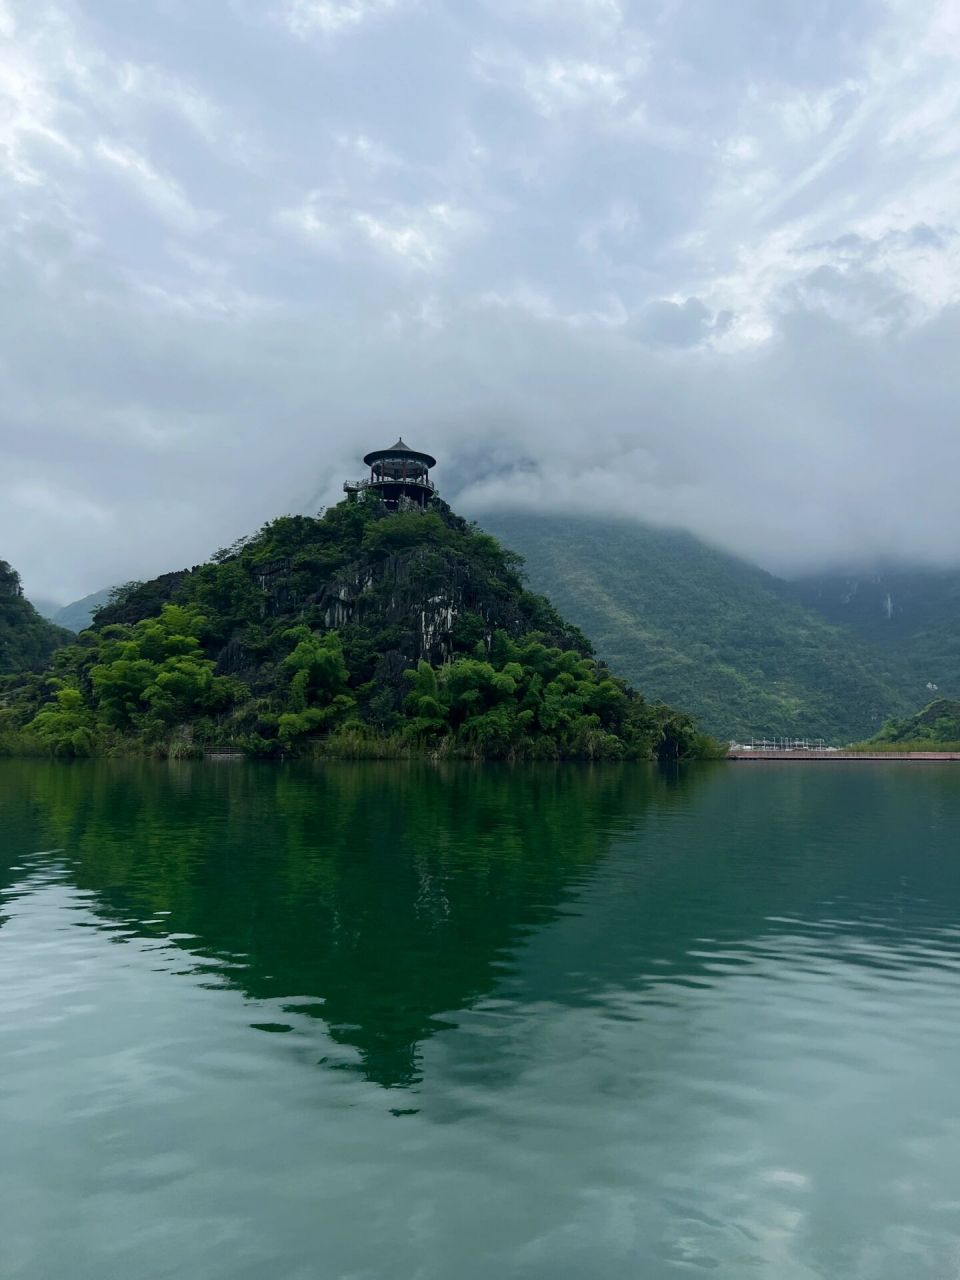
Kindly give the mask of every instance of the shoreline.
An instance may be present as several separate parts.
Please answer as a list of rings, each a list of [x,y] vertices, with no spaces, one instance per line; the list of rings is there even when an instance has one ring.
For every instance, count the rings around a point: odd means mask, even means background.
[[[734,751],[728,752],[726,759],[732,761],[791,761],[814,762],[847,761],[885,761],[890,760],[912,762],[960,762],[960,752],[941,751],[915,752],[878,751],[870,752],[844,751]]]

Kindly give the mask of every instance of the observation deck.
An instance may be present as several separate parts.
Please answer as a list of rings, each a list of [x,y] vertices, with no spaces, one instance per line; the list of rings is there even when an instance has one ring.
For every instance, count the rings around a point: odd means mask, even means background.
[[[429,477],[429,470],[437,464],[433,456],[410,448],[401,438],[391,448],[372,451],[364,457],[364,463],[370,467],[369,477],[355,481],[346,481],[343,486],[346,493],[355,498],[365,493],[374,493],[391,510],[407,509],[412,506],[422,509],[426,508],[436,492],[436,486]]]

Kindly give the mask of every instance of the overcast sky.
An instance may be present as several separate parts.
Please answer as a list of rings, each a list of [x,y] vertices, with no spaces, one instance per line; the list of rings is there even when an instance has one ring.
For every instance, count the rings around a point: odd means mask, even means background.
[[[685,526],[774,569],[897,555],[949,562],[960,558],[960,0],[136,0],[0,0],[0,379],[0,554],[21,570],[29,593],[69,599],[107,584],[195,562],[275,514],[334,502],[365,451],[403,436],[438,455],[440,489],[468,514],[498,503],[604,510]]]

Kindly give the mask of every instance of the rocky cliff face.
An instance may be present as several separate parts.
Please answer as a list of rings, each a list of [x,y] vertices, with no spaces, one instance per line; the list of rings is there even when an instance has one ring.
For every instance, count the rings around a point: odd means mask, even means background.
[[[211,622],[204,646],[219,674],[239,677],[257,694],[267,694],[279,676],[274,655],[285,647],[277,642],[288,629],[302,623],[318,633],[335,629],[342,637],[354,683],[371,686],[369,696],[385,707],[396,707],[410,689],[403,673],[423,658],[434,666],[475,650],[501,630],[514,638],[540,631],[549,644],[587,654],[592,651],[583,634],[563,621],[547,600],[528,591],[519,573],[519,560],[437,501],[428,513],[392,515],[375,506],[344,503],[319,518],[285,516],[212,563],[131,585],[96,615],[95,625],[131,624],[158,613],[165,603],[194,604]]]
[[[423,658],[435,663],[449,658],[457,650],[502,630],[515,637],[533,629],[547,629],[555,642],[587,648],[582,636],[572,634],[552,612],[546,613],[542,602],[524,592],[508,593],[487,571],[456,552],[431,548],[414,548],[391,554],[380,560],[358,562],[323,586],[314,599],[326,626],[341,630],[354,626],[379,625],[398,629],[398,647],[410,661]]]
[[[512,573],[505,579],[500,565],[488,565],[453,547],[415,546],[383,554],[362,555],[333,575],[305,581],[291,557],[257,566],[254,575],[265,621],[305,621],[319,629],[340,631],[349,650],[370,649],[364,674],[372,682],[372,695],[383,709],[397,709],[410,688],[403,673],[422,659],[436,665],[473,650],[479,641],[489,645],[498,630],[518,638],[531,631],[542,631],[550,644],[590,653],[590,645],[580,632],[564,623],[547,601],[526,591]],[[256,684],[254,656],[238,633],[231,637],[217,656],[217,672],[238,675]]]

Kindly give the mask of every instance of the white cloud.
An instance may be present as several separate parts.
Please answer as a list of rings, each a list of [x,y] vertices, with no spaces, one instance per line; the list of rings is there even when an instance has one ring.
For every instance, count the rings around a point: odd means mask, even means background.
[[[960,110],[954,0],[854,0],[812,23],[801,5],[752,6],[750,21],[721,0],[643,5],[607,0],[489,0],[467,6],[362,0],[265,7],[250,0],[125,6],[106,0],[0,0],[0,187],[5,203],[0,252],[7,307],[0,306],[0,555],[19,565],[33,590],[71,579],[79,591],[195,560],[281,509],[329,500],[383,423],[408,428],[441,455],[441,484],[458,501],[458,463],[483,441],[502,479],[485,490],[671,519],[742,551],[761,543],[768,560],[874,554],[894,546],[928,558],[960,545],[956,498],[958,381],[952,357],[960,331]],[[22,500],[40,483],[65,514],[48,546],[37,493],[29,520]],[[69,498],[78,495],[131,533],[122,544]],[[320,64],[309,46],[370,33]],[[180,505],[174,533],[165,508],[174,492]],[[419,11],[431,21],[389,21]]]
[[[12,9],[8,0],[0,0],[0,38],[6,39],[10,39],[14,36],[16,29],[16,20]]]
[[[130,147],[102,139],[95,145],[95,153],[104,162],[122,175],[161,219],[180,232],[190,235],[196,235],[211,228],[217,221],[216,215],[196,208],[175,179],[156,170],[146,158]]]
[[[278,225],[299,235],[321,253],[336,256],[372,249],[397,264],[420,270],[436,269],[444,265],[456,247],[478,232],[482,224],[478,214],[443,201],[414,206],[382,200],[370,208],[356,207],[329,193],[316,191],[299,206],[282,211],[277,217]]]
[[[404,160],[393,151],[362,131],[351,133],[338,133],[335,139],[337,146],[344,155],[357,162],[370,174],[375,176],[386,171],[408,168]]]
[[[345,227],[337,217],[335,209],[325,207],[325,201],[315,193],[299,206],[282,210],[276,216],[275,220],[278,227],[297,236],[319,252],[332,256],[338,256],[344,247]]]
[[[642,231],[642,218],[638,205],[634,202],[618,199],[613,201],[604,213],[587,221],[578,237],[579,246],[588,254],[606,258],[610,247],[630,245]]]
[[[616,36],[625,26],[624,10],[618,0],[486,0],[487,7],[504,23],[511,24],[535,22],[545,29],[569,27],[579,39],[591,42],[608,40]]]
[[[631,319],[620,298],[613,293],[598,300],[602,304],[588,310],[565,310],[550,295],[531,286],[528,282],[520,281],[507,290],[486,290],[467,305],[477,309],[521,313],[537,320],[546,321],[569,328],[589,330],[623,328]]]
[[[798,304],[822,310],[855,329],[878,331],[925,322],[960,299],[956,230],[960,228],[960,102],[951,61],[930,44],[930,31],[945,21],[943,6],[890,4],[893,25],[881,28],[874,44],[866,46],[858,74],[815,89],[752,80],[730,133],[716,144],[717,176],[699,215],[675,242],[688,264],[683,286],[715,308],[735,311],[736,322],[718,338],[725,350],[735,351],[769,341],[777,334],[782,310]],[[843,245],[857,244],[853,257]]]
[[[474,59],[476,74],[486,82],[504,87],[525,97],[539,115],[549,120],[564,114],[592,109],[607,113],[624,112],[631,93],[647,64],[647,52],[636,50],[624,54],[615,62],[603,62],[580,58],[552,57],[540,60],[529,60],[515,50],[488,48],[477,50]]]
[[[42,160],[37,147],[50,148],[76,162],[80,153],[59,125],[59,104],[42,66],[28,48],[10,44],[0,50],[0,170],[19,183],[36,184],[42,182]],[[4,38],[9,39],[15,30],[11,13],[8,9],[0,12],[0,20],[4,25]]]
[[[301,39],[316,33],[326,36],[335,36],[356,30],[371,21],[384,16],[406,4],[410,0],[291,0],[284,12],[285,21],[292,32]]]
[[[114,96],[168,109],[190,125],[200,137],[210,144],[218,144],[224,133],[222,113],[212,100],[187,81],[156,66],[125,61],[116,70],[112,80],[108,79],[105,67],[98,67],[99,87],[94,91],[103,97]],[[120,106],[115,100],[113,106]]]
[[[355,214],[355,222],[366,234],[374,246],[400,258],[414,267],[425,268],[435,267],[443,262],[454,244],[475,231],[479,220],[471,212],[439,202],[418,210],[397,210],[392,219],[386,220],[372,214],[359,212]]]
[[[955,0],[934,0],[933,6],[928,6],[929,18],[922,44],[925,53],[938,57],[960,57],[960,9]],[[919,5],[921,12],[925,6]]]

